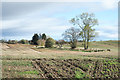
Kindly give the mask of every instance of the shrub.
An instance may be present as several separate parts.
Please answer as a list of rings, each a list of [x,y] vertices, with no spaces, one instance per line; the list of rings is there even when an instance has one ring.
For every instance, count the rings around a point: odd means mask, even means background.
[[[10,40],[9,39],[8,44],[16,44],[17,42],[17,40]]]
[[[39,40],[38,39],[37,44],[41,46],[45,46],[45,40]]]
[[[48,48],[52,48],[55,43],[55,40],[51,38],[48,38],[45,43],[45,47]]]
[[[30,42],[27,40],[22,39],[22,41],[21,39],[19,43],[26,44],[28,44]]]
[[[6,43],[8,41],[3,39],[1,41],[0,39],[0,43]]]
[[[56,43],[59,47],[60,48],[64,47],[63,46],[64,43],[65,45],[65,41],[63,40],[58,40],[60,41],[56,41]]]
[[[73,49],[77,47],[77,41],[71,42],[71,46],[70,44],[71,48],[72,49]]]

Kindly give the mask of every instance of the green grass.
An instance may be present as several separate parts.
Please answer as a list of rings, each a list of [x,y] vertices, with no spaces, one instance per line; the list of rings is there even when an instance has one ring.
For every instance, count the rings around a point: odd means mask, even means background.
[[[107,64],[111,65],[115,64],[113,65],[119,64],[119,62],[114,60],[104,60],[104,64],[108,65]]]
[[[90,42],[89,44],[89,48],[97,48],[105,50],[110,49],[113,51],[116,51],[114,52],[118,51],[118,41],[114,41],[110,40],[111,41],[100,41]],[[73,48],[73,50],[67,47],[70,47],[69,43],[67,46],[66,44],[62,46],[65,48],[61,49],[57,49],[60,50],[67,50],[74,51],[78,51],[80,50],[74,50]],[[84,47],[83,44],[83,42],[78,42],[77,45],[78,49],[80,47]],[[92,52],[90,51],[80,51],[82,52]]]
[[[19,74],[37,74],[38,76],[39,72],[36,70],[32,70],[34,71],[29,71],[19,72]]]
[[[23,61],[19,60],[21,61],[16,60],[12,61],[7,61],[3,60],[2,63],[2,65],[11,66],[32,66],[32,65],[31,61]]]
[[[85,78],[86,76],[86,74],[81,71],[75,71],[75,78]]]
[[[107,68],[106,71],[110,72],[109,68],[108,70]]]
[[[118,45],[118,41],[114,41],[111,40],[107,41],[97,41],[93,42],[93,41],[89,43],[89,48],[95,48],[106,49],[111,48],[109,49],[117,50]],[[79,47],[83,47],[83,44],[82,46],[83,42],[78,42],[77,46]],[[105,46],[104,47],[104,45],[105,45]]]
[[[105,72],[103,71],[100,72],[103,74],[105,74]]]

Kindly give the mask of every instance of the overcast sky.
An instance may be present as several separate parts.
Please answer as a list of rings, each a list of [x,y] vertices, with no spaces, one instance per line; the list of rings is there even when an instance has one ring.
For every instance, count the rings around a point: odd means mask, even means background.
[[[74,27],[73,25],[69,23],[69,20],[77,15],[79,15],[84,12],[93,13],[94,13],[97,19],[98,19],[99,25],[94,27],[99,34],[96,38],[95,40],[117,40],[118,36],[118,2],[113,2],[116,0],[112,0],[109,3],[110,0],[107,0],[107,2],[106,1],[102,2],[3,2],[2,5],[2,28],[0,28],[2,31],[2,38],[7,39],[16,39],[18,40],[23,39],[27,39],[31,40],[34,33],[45,33],[49,36],[57,40],[62,38],[61,34],[67,29],[71,27]],[[80,27],[75,27],[77,28],[79,28]]]

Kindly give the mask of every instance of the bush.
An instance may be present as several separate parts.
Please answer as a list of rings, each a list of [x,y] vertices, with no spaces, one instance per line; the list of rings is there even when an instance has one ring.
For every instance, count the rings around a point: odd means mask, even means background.
[[[8,41],[3,39],[1,41],[0,39],[0,43],[6,43]]]
[[[48,38],[45,43],[45,47],[48,48],[52,48],[55,43],[55,40],[51,38]]]
[[[65,41],[63,40],[58,40],[60,41],[56,41],[56,43],[59,47],[60,48],[64,47],[63,46],[64,43],[65,45]]]
[[[71,46],[71,49],[73,49],[77,47],[77,41],[73,41],[75,42],[72,42],[70,46]]]
[[[37,44],[41,46],[45,46],[45,40],[39,40],[38,39]]]
[[[16,44],[17,42],[17,40],[10,40],[9,39],[8,44]]]
[[[27,40],[22,39],[22,41],[21,39],[19,43],[26,44],[28,44],[30,42]]]

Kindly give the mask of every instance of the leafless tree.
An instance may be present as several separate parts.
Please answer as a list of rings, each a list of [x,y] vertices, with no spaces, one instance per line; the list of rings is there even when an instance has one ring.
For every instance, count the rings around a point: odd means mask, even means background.
[[[79,32],[81,31],[79,29],[72,27],[68,29],[61,35],[64,37],[65,41],[66,40],[70,42],[71,42],[71,47],[72,49],[76,48],[77,42],[77,41],[80,37]]]

